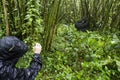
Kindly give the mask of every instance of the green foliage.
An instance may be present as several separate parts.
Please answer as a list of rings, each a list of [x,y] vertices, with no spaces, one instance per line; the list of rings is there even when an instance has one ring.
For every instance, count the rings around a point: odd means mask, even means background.
[[[110,33],[104,34],[106,33],[101,34],[98,32],[80,32],[76,31],[73,25],[69,26],[65,25],[60,25],[58,29],[58,31],[57,35],[54,39],[54,41],[52,45],[52,49],[51,52],[45,53],[46,54],[41,53],[42,59],[43,61],[43,65],[42,69],[39,73],[36,78],[36,80],[119,80],[120,78],[119,76],[120,72],[120,49],[120,41],[119,36],[118,38],[119,33]],[[30,56],[32,56],[30,51],[27,55],[20,59],[20,61],[17,66],[22,67],[26,67],[26,63],[28,66],[28,62],[32,61],[31,60]],[[24,59],[24,63],[23,61]]]
[[[40,42],[44,47],[45,45],[44,50],[50,51],[46,53],[41,53],[43,61],[43,66],[36,79],[37,80],[119,80],[120,78],[119,76],[120,72],[120,39],[119,35],[120,35],[119,29],[120,21],[119,22],[120,17],[119,12],[120,12],[119,8],[120,4],[119,0],[28,0],[8,0],[8,15],[11,35],[14,35],[25,41],[29,45],[30,49],[30,50],[25,56],[21,58],[16,66],[21,68],[22,67],[28,67],[29,64],[32,58],[32,45],[36,42]],[[85,16],[89,17],[91,30],[96,30],[97,27],[99,31],[88,31],[86,32],[76,31],[73,25],[70,25],[60,24],[63,20],[63,23],[69,24],[73,23],[78,19],[83,17]],[[3,17],[2,3],[0,2],[0,37],[2,37],[5,33],[5,29],[3,19],[4,15]],[[40,14],[43,14],[43,21]],[[59,23],[60,25],[58,26]]]
[[[3,35],[3,32],[1,28],[0,29],[0,39]]]
[[[42,38],[44,38],[42,36],[43,28],[41,24],[42,24],[42,19],[40,17],[40,5],[41,7],[39,0],[35,1],[36,0],[31,0],[27,2],[27,7],[28,5],[27,9],[27,13],[25,17],[26,24],[25,22],[23,25],[22,35],[24,35],[24,39],[27,43],[31,45],[31,41],[33,44],[34,41],[41,42],[42,42]],[[38,38],[39,36],[39,40]]]
[[[3,21],[3,15],[1,11],[0,14],[0,38],[5,34],[3,30],[3,23],[2,25]],[[1,8],[1,7],[0,6],[0,8]]]
[[[2,14],[2,7],[0,5],[0,39],[5,33],[6,32],[2,29],[4,29],[3,26],[4,26],[3,21],[4,18],[3,17],[4,14]],[[0,1],[0,3],[1,3],[1,2]]]

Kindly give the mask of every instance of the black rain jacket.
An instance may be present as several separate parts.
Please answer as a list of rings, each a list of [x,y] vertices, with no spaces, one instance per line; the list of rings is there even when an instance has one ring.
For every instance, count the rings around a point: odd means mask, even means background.
[[[15,67],[16,64],[20,57],[24,55],[27,51],[28,50],[28,46],[17,38],[13,36],[9,36],[5,37],[1,39],[0,40],[0,80],[34,80],[39,70],[41,69],[42,65],[41,59],[39,55],[40,54],[34,54],[34,55],[29,67],[28,68],[20,69]]]

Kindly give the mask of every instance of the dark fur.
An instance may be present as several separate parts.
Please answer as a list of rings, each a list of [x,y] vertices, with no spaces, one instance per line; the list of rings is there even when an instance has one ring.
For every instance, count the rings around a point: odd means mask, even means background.
[[[83,18],[82,20],[78,20],[75,24],[75,28],[79,31],[83,31],[83,32],[87,30],[88,30],[89,26],[89,22],[88,22],[87,18]]]

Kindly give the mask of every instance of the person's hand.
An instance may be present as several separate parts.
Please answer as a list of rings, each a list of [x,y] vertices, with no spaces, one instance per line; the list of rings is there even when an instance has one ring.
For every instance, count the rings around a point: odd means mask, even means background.
[[[33,48],[34,53],[36,54],[40,54],[42,48],[40,44],[38,43],[36,43],[36,44]]]

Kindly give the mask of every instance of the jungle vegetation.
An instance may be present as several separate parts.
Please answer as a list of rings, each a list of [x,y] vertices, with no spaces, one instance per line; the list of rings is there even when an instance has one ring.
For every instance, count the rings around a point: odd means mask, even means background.
[[[120,80],[120,24],[120,0],[1,0],[0,3],[0,39],[4,36],[15,36],[22,40],[29,45],[29,50],[26,55],[21,58],[16,66],[22,68],[22,67],[26,67],[28,66],[30,61],[31,61],[33,50],[32,52],[32,47],[36,41],[42,44],[42,49],[43,49],[41,54],[43,62],[43,66],[41,70],[36,78],[36,80]],[[89,23],[89,29],[86,30],[86,32],[76,30],[75,26],[74,26],[76,21],[83,19],[85,17],[88,19]]]

